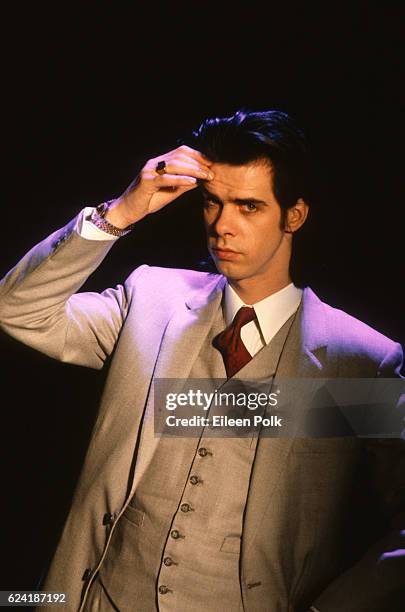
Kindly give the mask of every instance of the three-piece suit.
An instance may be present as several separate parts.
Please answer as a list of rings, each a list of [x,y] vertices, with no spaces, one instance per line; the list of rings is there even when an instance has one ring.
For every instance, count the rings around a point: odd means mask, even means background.
[[[405,500],[404,444],[402,440],[364,440],[351,436],[306,438],[266,437],[212,438],[206,429],[199,438],[156,438],[153,434],[153,381],[159,379],[226,379],[223,361],[211,340],[225,327],[221,305],[225,278],[218,274],[139,266],[121,286],[101,292],[77,292],[112,247],[112,241],[88,241],[75,231],[75,219],[34,247],[2,281],[0,309],[2,329],[22,342],[60,361],[101,369],[107,360],[109,369],[100,408],[70,511],[42,590],[68,593],[67,610],[86,610],[92,588],[102,583],[113,609],[152,612],[157,609],[180,612],[206,610],[258,612],[305,610],[312,604],[324,612],[394,610],[405,585],[404,558],[384,553],[401,549],[405,531],[400,512]],[[296,315],[290,318],[271,341],[236,375],[251,378],[387,378],[400,376],[402,353],[401,346],[347,314],[323,303],[307,287]],[[386,510],[387,531],[383,539],[371,533],[368,550],[354,552],[349,545],[361,513],[357,503],[364,503],[364,510],[378,499]],[[371,497],[356,499],[354,493],[366,480],[370,482]],[[305,412],[306,407],[296,399],[295,411]],[[99,610],[107,610],[102,601],[99,585]]]

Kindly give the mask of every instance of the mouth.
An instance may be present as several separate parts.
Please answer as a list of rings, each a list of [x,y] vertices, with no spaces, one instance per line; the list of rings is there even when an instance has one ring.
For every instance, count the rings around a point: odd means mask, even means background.
[[[214,256],[218,258],[218,259],[229,260],[236,258],[236,257],[241,254],[237,252],[230,249],[224,248],[211,247],[211,250]]]

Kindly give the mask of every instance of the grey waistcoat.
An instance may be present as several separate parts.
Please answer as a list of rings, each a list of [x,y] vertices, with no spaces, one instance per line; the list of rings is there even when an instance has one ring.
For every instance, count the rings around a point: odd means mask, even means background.
[[[225,438],[214,436],[208,427],[200,429],[201,437],[154,437],[153,422],[153,393],[150,393],[146,407],[135,473],[136,488],[133,497],[117,524],[106,556],[99,572],[99,578],[114,605],[122,612],[181,612],[234,611],[243,610],[241,594],[239,565],[243,518],[257,443],[257,436]],[[212,345],[212,340],[225,326],[220,306],[212,326],[190,371],[190,379],[226,379],[222,356]],[[236,374],[238,378],[264,379],[275,370],[294,317],[292,316],[269,343],[243,368]],[[222,392],[227,390],[228,381],[221,388]]]

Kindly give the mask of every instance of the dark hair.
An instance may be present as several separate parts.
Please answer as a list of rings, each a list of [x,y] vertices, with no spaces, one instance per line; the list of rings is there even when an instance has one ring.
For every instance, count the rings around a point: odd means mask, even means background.
[[[192,136],[182,142],[200,151],[213,161],[233,165],[240,165],[263,160],[271,165],[273,182],[273,192],[282,210],[284,218],[287,209],[293,206],[300,197],[310,204],[312,193],[312,167],[308,143],[303,132],[287,113],[276,110],[257,112],[241,109],[229,117],[206,118],[197,129],[192,132]]]

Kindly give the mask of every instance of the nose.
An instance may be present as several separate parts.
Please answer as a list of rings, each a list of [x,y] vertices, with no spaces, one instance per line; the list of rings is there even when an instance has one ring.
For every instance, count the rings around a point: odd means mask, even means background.
[[[219,207],[214,218],[208,218],[208,225],[210,233],[218,236],[233,235],[235,234],[235,206],[231,204],[224,204],[223,206]]]

